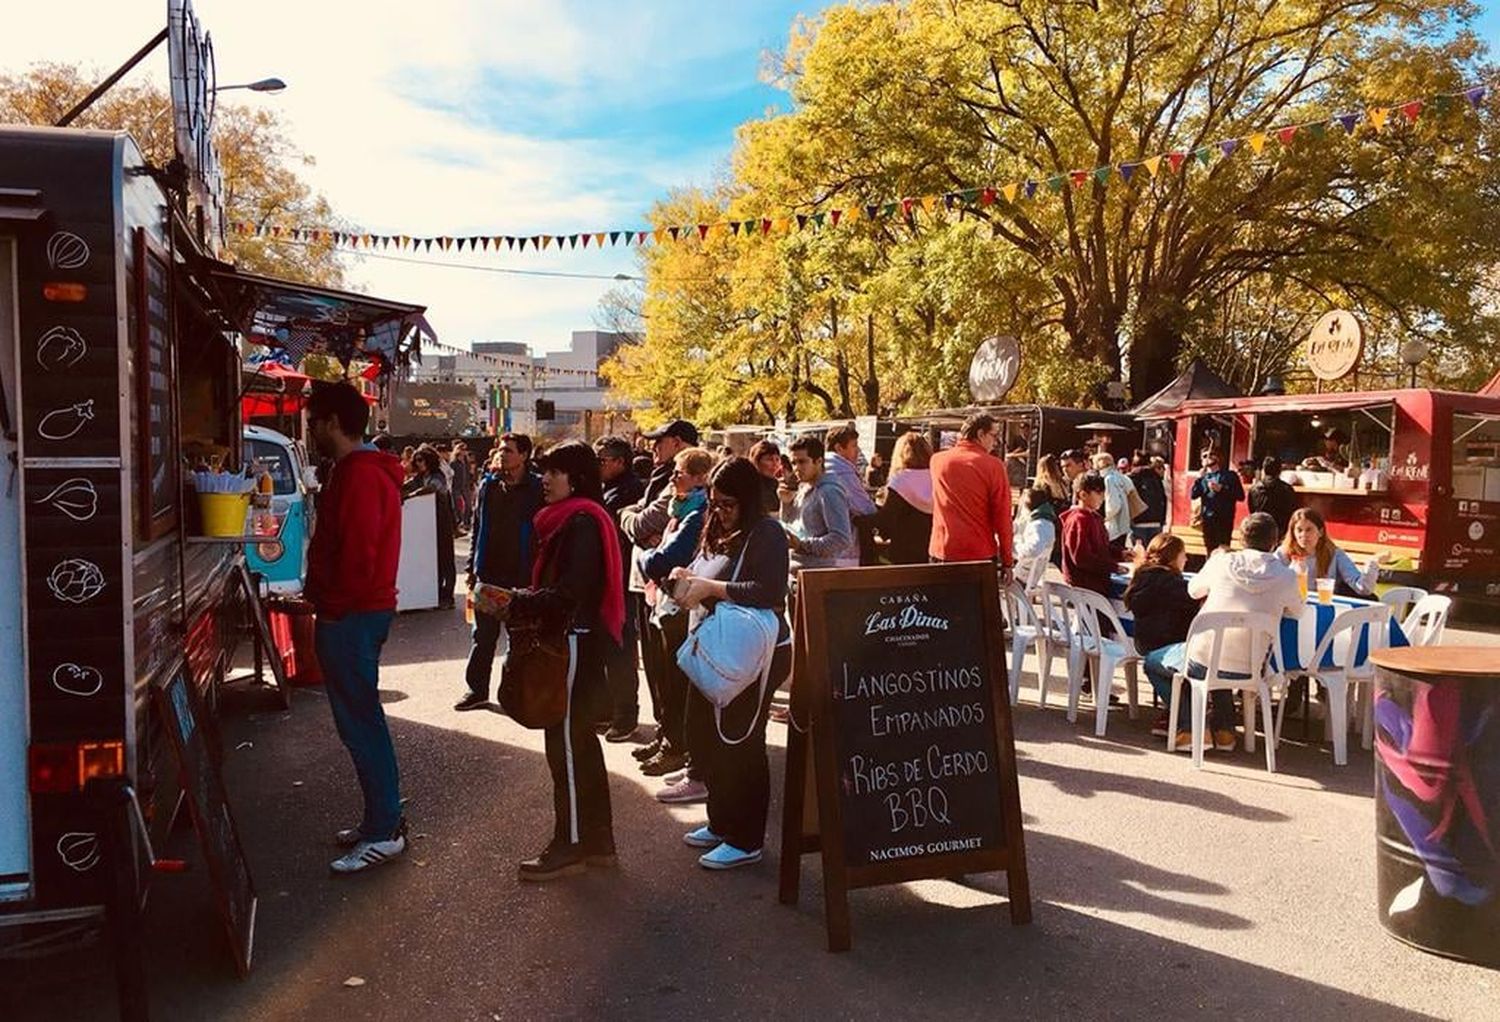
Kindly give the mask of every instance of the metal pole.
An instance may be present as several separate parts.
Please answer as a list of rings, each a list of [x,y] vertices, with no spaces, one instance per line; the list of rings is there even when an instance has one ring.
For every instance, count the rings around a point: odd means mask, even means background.
[[[167,39],[169,28],[163,27],[159,33],[114,72],[97,86],[61,118],[56,122],[55,127],[67,127],[97,100],[158,46]]]

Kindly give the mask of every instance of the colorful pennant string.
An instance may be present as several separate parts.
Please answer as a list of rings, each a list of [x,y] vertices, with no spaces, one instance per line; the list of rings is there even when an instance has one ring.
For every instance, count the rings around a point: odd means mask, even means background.
[[[1038,180],[1028,179],[1003,185],[954,190],[940,194],[905,197],[895,201],[789,215],[671,226],[646,230],[619,230],[529,235],[487,235],[418,237],[404,234],[388,235],[237,221],[228,224],[232,234],[330,244],[355,250],[390,249],[430,252],[435,244],[443,252],[515,251],[545,252],[555,243],[559,249],[597,248],[682,242],[696,238],[700,243],[716,236],[750,237],[841,226],[864,218],[874,222],[900,217],[904,222],[916,223],[918,210],[935,221],[942,213],[990,206],[1002,201],[1009,205],[1034,200],[1041,189],[1052,195],[1061,195],[1066,188],[1106,187],[1115,174],[1125,186],[1160,177],[1163,161],[1171,175],[1182,174],[1196,163],[1211,168],[1215,158],[1226,161],[1246,144],[1255,157],[1263,156],[1272,140],[1289,151],[1304,130],[1312,139],[1323,140],[1336,125],[1350,138],[1365,124],[1377,134],[1400,122],[1415,124],[1422,115],[1445,116],[1462,102],[1476,110],[1490,93],[1490,84],[1478,84],[1461,91],[1335,115],[1322,121],[1278,126],[1204,145],[1190,151],[1172,151],[1099,167],[1077,169]]]

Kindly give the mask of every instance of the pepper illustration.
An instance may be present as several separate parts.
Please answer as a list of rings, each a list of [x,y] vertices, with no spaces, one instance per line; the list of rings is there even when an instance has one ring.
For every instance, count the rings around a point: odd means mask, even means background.
[[[76,435],[86,423],[94,418],[94,401],[90,399],[72,405],[56,409],[46,414],[40,421],[37,428],[38,434],[44,439],[56,441],[66,440]]]
[[[71,478],[60,484],[50,493],[34,503],[49,505],[75,521],[84,522],[93,518],[98,510],[98,494],[90,480],[83,478]]]
[[[47,584],[52,594],[60,601],[77,604],[85,603],[100,594],[106,585],[102,570],[90,561],[79,559],[68,559],[58,563],[48,575]]]
[[[54,326],[45,332],[39,340],[36,355],[39,365],[50,371],[60,371],[76,365],[87,353],[89,347],[77,330],[64,326]]]

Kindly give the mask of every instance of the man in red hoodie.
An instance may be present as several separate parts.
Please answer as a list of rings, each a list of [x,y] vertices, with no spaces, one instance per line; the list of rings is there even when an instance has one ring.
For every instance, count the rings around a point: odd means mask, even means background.
[[[305,594],[317,610],[315,645],[337,731],[352,758],[364,798],[364,814],[359,827],[339,831],[335,841],[348,852],[330,864],[334,874],[356,873],[390,860],[406,850],[406,825],[402,816],[397,759],[378,693],[379,656],[395,614],[397,569],[401,542],[400,488],[403,472],[398,459],[362,442],[370,411],[362,395],[349,383],[317,386],[307,404],[308,432],[318,452],[335,460],[319,499],[317,522],[309,550]]]
[[[1009,584],[1013,561],[1011,492],[1005,465],[993,454],[999,437],[999,425],[992,415],[976,414],[963,423],[960,441],[952,448],[933,455],[930,466],[932,482],[933,522],[928,555],[935,561],[993,560],[999,565],[1002,584]]]

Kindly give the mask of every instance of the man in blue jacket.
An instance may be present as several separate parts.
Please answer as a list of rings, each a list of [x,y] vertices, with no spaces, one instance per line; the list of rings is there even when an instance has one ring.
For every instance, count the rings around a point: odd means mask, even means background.
[[[476,581],[508,588],[525,587],[531,585],[532,553],[532,518],[543,503],[541,477],[527,468],[533,445],[531,439],[523,434],[506,433],[500,437],[497,453],[498,468],[485,475],[476,494],[467,582],[471,590]],[[466,669],[467,692],[455,705],[455,711],[480,710],[488,705],[494,657],[503,632],[503,622],[488,614],[475,614],[471,650]]]
[[[1201,473],[1191,489],[1190,498],[1200,502],[1201,527],[1206,553],[1211,554],[1220,547],[1228,548],[1233,534],[1236,505],[1246,497],[1238,472],[1224,468],[1222,457],[1215,448],[1207,448],[1201,454]]]

